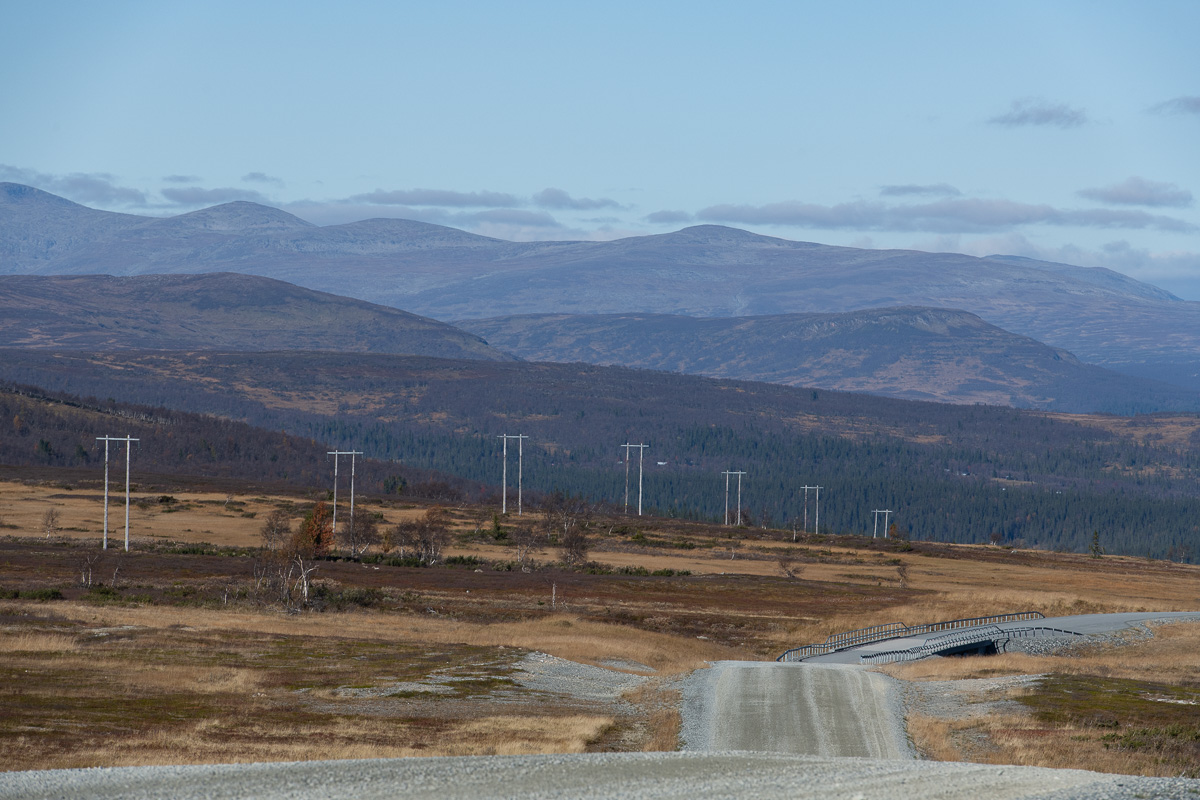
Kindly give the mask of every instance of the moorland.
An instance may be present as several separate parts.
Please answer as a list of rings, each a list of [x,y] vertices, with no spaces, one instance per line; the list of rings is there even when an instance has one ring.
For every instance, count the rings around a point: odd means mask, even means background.
[[[446,539],[440,556],[423,564],[381,539],[355,559],[340,545],[312,562],[308,600],[284,602],[266,572],[271,561],[262,532],[274,512],[298,529],[327,491],[250,493],[161,478],[133,493],[130,551],[122,549],[119,497],[110,549],[101,550],[102,486],[94,472],[51,480],[6,481],[0,488],[0,620],[5,692],[0,728],[6,769],[107,765],[489,753],[675,749],[680,732],[676,678],[715,659],[764,659],[835,632],[890,621],[913,623],[1018,610],[1048,614],[1193,609],[1200,600],[1200,568],[1165,561],[821,534],[625,515],[589,508],[574,519],[586,540],[583,559],[569,559],[561,516],[550,507],[502,516],[494,505],[455,504],[439,508]],[[1188,707],[1200,695],[1199,626],[1161,627],[1151,638],[1056,656],[999,655],[886,668],[904,680],[943,680],[1017,674],[1042,676],[1013,694],[1008,712],[949,720],[913,716],[909,731],[927,757],[1077,767],[1148,774],[1198,774],[1200,729]],[[618,705],[522,687],[513,677],[534,651],[647,679]],[[428,500],[363,495],[355,512],[376,520],[384,531],[429,518]]]

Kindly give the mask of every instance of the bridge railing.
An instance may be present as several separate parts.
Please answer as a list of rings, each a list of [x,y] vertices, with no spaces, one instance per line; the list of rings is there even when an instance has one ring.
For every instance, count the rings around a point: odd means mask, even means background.
[[[996,642],[1007,639],[1057,635],[1080,636],[1078,632],[1043,626],[1035,626],[1005,629],[994,626],[988,626],[971,630],[957,631],[931,638],[919,645],[904,649],[867,654],[860,656],[860,663],[874,664],[916,660],[957,648],[988,641]]]
[[[782,662],[803,660],[807,658],[878,641],[945,630],[1045,618],[1043,613],[1035,611],[1023,611],[983,617],[958,619],[913,626],[909,626],[902,622],[896,622],[830,635],[824,643],[803,646],[787,650],[775,660]]]

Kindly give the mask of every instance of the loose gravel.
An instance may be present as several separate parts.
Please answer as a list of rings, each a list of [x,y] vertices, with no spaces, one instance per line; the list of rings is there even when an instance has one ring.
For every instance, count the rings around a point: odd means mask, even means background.
[[[619,699],[621,695],[646,683],[647,677],[574,662],[543,653],[534,652],[528,654],[518,663],[517,668],[510,677],[527,690],[564,695],[580,700],[607,703],[624,703]]]
[[[0,799],[51,800],[86,797],[92,800],[146,800],[169,797],[173,800],[202,800],[252,798],[259,800],[294,800],[314,798],[333,800],[478,800],[482,798],[586,798],[593,800],[725,799],[794,800],[798,797],[857,798],[861,800],[934,800],[979,796],[995,800],[1122,800],[1140,797],[1196,800],[1200,780],[1133,778],[1070,770],[911,761],[809,757],[776,753],[707,753],[602,754],[450,758],[70,770],[0,773]]]

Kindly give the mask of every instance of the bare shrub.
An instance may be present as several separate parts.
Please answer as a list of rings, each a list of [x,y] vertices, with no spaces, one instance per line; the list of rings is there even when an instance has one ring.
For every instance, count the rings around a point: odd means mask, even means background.
[[[380,552],[386,555],[396,548],[398,544],[395,527],[383,529],[380,535],[379,544]]]
[[[104,555],[103,551],[92,551],[81,554],[77,567],[79,569],[81,585],[87,588],[91,588],[94,580],[94,572],[98,569],[98,565],[102,560]]]
[[[532,527],[521,525],[514,528],[511,532],[510,537],[516,549],[516,560],[519,567],[523,572],[529,572],[532,567],[532,553],[539,543],[537,534]]]
[[[432,507],[422,517],[393,526],[386,534],[402,558],[414,558],[424,565],[433,565],[439,563],[443,558],[445,547],[449,544],[448,515],[442,507]]]
[[[542,523],[549,537],[557,538],[557,545],[561,548],[563,562],[572,566],[586,563],[590,545],[587,532],[593,510],[592,505],[583,497],[570,495],[557,491],[543,499],[541,505]]]
[[[42,520],[42,529],[45,534],[46,538],[50,538],[60,532],[61,528],[58,511],[52,507],[47,510]]]
[[[263,548],[269,551],[275,551],[291,538],[292,533],[290,513],[282,509],[274,509],[266,518],[260,532]]]
[[[785,548],[779,552],[776,560],[781,572],[786,578],[796,579],[805,567],[797,562],[795,550],[791,548]]]
[[[320,559],[328,555],[332,545],[332,525],[330,508],[323,502],[318,502],[310,510],[299,527],[292,532],[288,515],[281,510],[272,511],[260,532],[264,543],[264,553],[253,565],[256,590],[266,595],[270,603],[278,602],[291,612],[309,605],[313,577]]]
[[[348,524],[344,525],[338,533],[338,541],[349,553],[351,558],[358,559],[372,546],[378,543],[380,538],[378,527],[378,522],[372,514],[365,512],[360,512],[352,516]]]

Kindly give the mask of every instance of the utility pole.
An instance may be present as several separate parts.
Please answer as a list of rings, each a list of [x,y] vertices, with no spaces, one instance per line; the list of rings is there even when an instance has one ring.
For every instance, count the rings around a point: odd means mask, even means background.
[[[364,454],[359,451],[344,451],[337,450],[333,451],[328,451],[326,454],[334,456],[334,488],[332,522],[331,527],[336,537],[337,511],[338,479],[338,467],[339,457],[343,455],[349,455],[351,458],[351,525],[353,525],[354,519],[354,474],[355,456]]]
[[[804,523],[803,528],[807,534],[808,531],[807,526],[807,504],[808,492],[813,489],[818,490],[818,499],[820,486],[810,486],[806,485],[799,488],[804,489],[804,508],[803,513]]]
[[[639,449],[639,473],[638,496],[638,516],[642,516],[643,480],[643,463],[644,451],[648,444],[627,444],[621,446],[625,449],[626,480],[625,489],[625,513],[628,514],[629,498],[628,477],[629,479],[629,450],[635,447]]]
[[[502,495],[502,514],[507,514],[507,441],[515,438],[518,442],[518,515],[522,515],[522,484],[523,462],[523,440],[530,437],[523,435],[514,435],[502,434],[497,437],[503,439],[503,458]]]
[[[108,537],[108,515],[109,477],[109,441],[122,441],[126,443],[126,456],[125,525],[125,550],[129,551],[130,501],[130,454],[132,442],[140,442],[140,440],[128,436],[124,437],[96,437],[97,441],[105,440],[105,480],[104,503],[104,528],[103,549],[107,549]]]
[[[824,487],[815,486],[816,493],[815,504],[815,511],[814,534],[819,534],[819,512],[820,490]]]
[[[894,512],[890,510],[873,510],[875,522],[875,526],[873,532],[873,539],[877,537],[878,523],[878,515],[882,513],[885,515],[885,538],[888,538],[887,520],[889,515]]]
[[[722,472],[726,477],[725,506],[725,526],[730,525],[728,506],[729,484],[729,476],[734,475],[738,475],[737,504],[737,525],[741,526],[741,477],[747,473],[743,471],[727,471]]]

